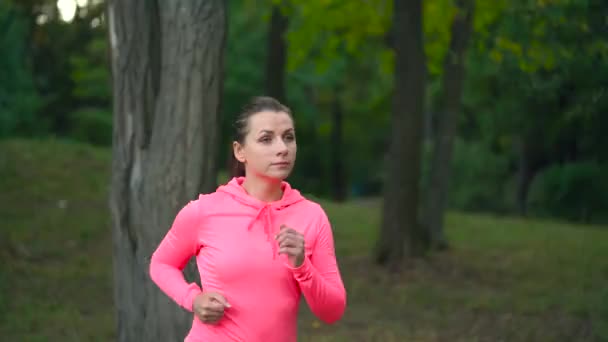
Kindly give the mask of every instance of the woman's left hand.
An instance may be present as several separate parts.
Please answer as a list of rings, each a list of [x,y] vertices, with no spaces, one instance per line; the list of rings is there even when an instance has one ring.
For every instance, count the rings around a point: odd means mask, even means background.
[[[279,247],[279,254],[287,254],[289,261],[292,267],[297,267],[301,266],[304,260],[305,250],[305,242],[304,235],[292,228],[288,227],[284,225],[281,225],[280,232],[276,235],[275,239],[277,240]]]

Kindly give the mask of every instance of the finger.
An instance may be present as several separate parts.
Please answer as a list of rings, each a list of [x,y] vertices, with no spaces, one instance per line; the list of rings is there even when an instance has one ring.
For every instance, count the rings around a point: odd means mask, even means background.
[[[204,316],[203,317],[202,321],[206,323],[215,323],[219,321],[221,319],[222,315],[214,314],[208,314]]]
[[[279,247],[294,247],[301,248],[303,245],[303,241],[300,239],[290,236],[289,236],[282,239],[278,242]]]
[[[231,306],[224,296],[218,293],[212,293],[209,297],[213,300],[210,302],[215,302],[220,304],[224,307],[231,307]]]
[[[220,316],[218,314],[211,312],[207,310],[202,310],[199,312],[197,312],[197,317],[203,322],[207,323],[213,321],[218,316]]]
[[[214,311],[210,310],[208,310],[204,313],[204,317],[208,320],[213,320],[223,316],[223,312]]]
[[[279,232],[277,235],[277,236],[290,233],[300,234],[298,231],[292,228],[285,225],[281,225],[280,228]]]
[[[216,314],[223,313],[224,311],[224,305],[218,302],[210,302],[209,304],[204,307],[205,312],[208,312]]]
[[[303,236],[297,232],[293,230],[287,230],[278,234],[277,239],[278,242],[281,242],[285,240],[286,239],[303,240]]]
[[[292,248],[303,249],[304,245],[303,242],[291,239],[288,239],[279,244],[279,248],[283,247]]]
[[[301,234],[299,232],[292,228],[289,228],[282,230],[280,233],[287,235],[291,235],[298,236]]]
[[[279,239],[286,234],[289,230],[286,226],[282,225],[279,232],[275,235],[275,239],[277,240]]]
[[[291,239],[291,236],[288,234],[287,234],[283,233],[285,234],[280,234],[277,238],[277,243],[280,245],[278,246],[282,246],[286,241]]]
[[[295,256],[299,255],[301,250],[299,248],[291,247],[283,247],[279,249],[279,254],[286,254],[291,256]]]

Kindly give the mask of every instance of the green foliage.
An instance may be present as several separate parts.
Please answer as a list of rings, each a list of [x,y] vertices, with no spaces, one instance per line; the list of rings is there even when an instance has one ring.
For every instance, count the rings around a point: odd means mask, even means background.
[[[470,211],[503,212],[508,209],[508,195],[506,187],[510,174],[508,157],[492,152],[484,143],[465,141],[461,139],[456,139],[453,153],[448,206],[455,210]],[[425,146],[422,187],[427,187],[430,175],[430,155],[431,145]]]
[[[106,61],[108,55],[104,47],[107,36],[102,18],[106,7],[103,1],[89,1],[85,8],[80,8],[72,22],[65,22],[54,12],[56,1],[42,0],[11,1],[23,16],[24,26],[27,30],[27,34],[21,37],[21,42],[25,48],[25,55],[32,66],[33,84],[39,97],[35,111],[36,120],[33,128],[27,127],[26,134],[36,136],[44,135],[65,136],[70,132],[70,113],[82,107],[90,107],[109,108],[109,83],[107,79],[108,71]],[[28,101],[24,95],[24,101]]]
[[[442,73],[445,56],[447,52],[451,35],[451,23],[456,10],[452,0],[436,0],[432,1],[423,1],[423,21],[424,37],[425,41],[424,45],[427,67],[431,78],[438,76]]]
[[[110,146],[112,142],[112,114],[110,110],[111,106],[110,67],[107,60],[108,53],[106,36],[96,34],[90,38],[82,52],[71,54],[70,59],[71,80],[73,84],[71,96],[78,107],[67,116],[68,128],[66,135],[72,139],[98,146]]]
[[[383,40],[392,20],[392,1],[375,0],[362,2],[356,2],[345,0],[310,1],[300,2],[284,0],[286,11],[291,21],[288,39],[291,45],[298,48],[290,49],[289,70],[295,70],[302,64],[313,58],[318,72],[323,73],[334,59],[339,59],[345,53],[349,55],[356,55],[361,47],[368,44],[370,40]]]
[[[92,108],[86,109],[87,108],[70,113],[69,119],[71,123],[70,128],[69,137],[78,141],[100,146],[111,146],[112,140],[112,117],[111,113],[105,110]]]
[[[250,1],[232,0],[228,3],[228,33],[225,50],[225,68],[223,90],[220,140],[218,149],[220,166],[227,169],[229,157],[232,152],[231,144],[233,136],[233,129],[232,124],[249,98],[264,93],[264,79],[265,36],[268,24],[261,20],[265,9]]]
[[[45,130],[45,123],[36,118],[36,111],[41,103],[35,88],[32,73],[28,61],[26,47],[27,28],[25,18],[7,2],[0,2],[0,44],[3,48],[3,52],[0,56],[0,139],[10,135],[21,134],[27,135]]]
[[[496,210],[501,207],[502,203],[501,189],[500,189],[502,177],[507,173],[504,169],[504,160],[488,151],[489,150],[479,143],[466,143],[459,139],[455,143],[455,148],[453,153],[452,170],[452,174],[450,182],[449,198],[448,207],[458,210],[471,211],[489,211]],[[487,187],[491,187],[494,191],[492,191]]]
[[[467,109],[477,112],[476,119],[479,136],[492,144],[500,144],[504,151],[508,151],[515,136],[534,137],[534,141],[549,147],[569,139],[573,136],[581,136],[585,142],[580,151],[584,157],[596,157],[603,153],[594,148],[607,141],[599,133],[599,123],[604,121],[601,114],[608,108],[605,84],[608,71],[600,66],[608,63],[608,37],[598,34],[602,29],[597,17],[604,5],[596,1],[545,1],[539,2],[517,1],[504,9],[503,14],[485,27],[491,28],[490,32],[476,34],[469,56],[464,102]],[[558,151],[550,159],[557,158],[564,151]],[[595,127],[590,126],[591,121],[595,123]]]
[[[472,41],[469,51],[458,143],[455,152],[450,206],[457,209],[503,211],[512,207],[506,199],[514,190],[515,141],[530,140],[548,162],[597,160],[605,164],[608,160],[607,110],[608,40],[605,34],[605,3],[599,0],[476,1]],[[394,54],[389,45],[392,20],[392,1],[378,0],[359,2],[340,0],[315,0],[304,2],[285,0],[230,0],[221,129],[220,162],[223,168],[230,153],[231,123],[249,97],[264,93],[265,63],[271,3],[279,4],[289,18],[286,86],[287,102],[294,112],[299,140],[298,165],[291,181],[305,191],[323,195],[329,193],[331,178],[330,142],[333,106],[337,101],[343,109],[344,159],[348,186],[354,194],[381,195],[391,124]],[[52,18],[44,25],[35,25],[38,5],[54,1],[10,1],[24,10],[21,17],[8,15],[10,8],[6,3],[0,4],[0,24],[9,28],[0,32],[5,52],[0,59],[0,138],[12,134],[41,135],[46,133],[102,145],[108,145],[111,137],[109,68],[107,64],[107,36],[101,15],[104,6],[91,6],[69,24]],[[428,72],[428,108],[435,109],[441,85],[444,62],[451,34],[450,21],[456,13],[454,0],[423,1],[424,46]],[[93,28],[92,20],[102,24]]]
[[[608,166],[592,162],[578,162],[552,166],[542,172],[536,177],[532,186],[529,199],[532,211],[539,215],[550,216],[583,222],[608,221],[608,215],[605,211],[608,206],[608,181],[605,176],[608,172]]]
[[[70,58],[71,70],[71,78],[74,85],[72,95],[81,102],[86,101],[103,105],[109,107],[111,95],[110,92],[110,67],[107,62],[107,42],[105,36],[98,36],[89,41],[83,54],[75,54]]]

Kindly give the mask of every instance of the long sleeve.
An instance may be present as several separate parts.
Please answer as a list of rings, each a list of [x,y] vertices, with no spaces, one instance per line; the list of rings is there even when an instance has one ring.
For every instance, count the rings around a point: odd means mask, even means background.
[[[189,261],[197,252],[198,248],[198,232],[200,219],[200,215],[197,202],[193,201],[182,208],[177,215],[171,227],[151,257],[149,272],[152,280],[162,291],[182,307],[191,312],[193,311],[192,305],[195,297],[201,292],[201,288],[195,283],[187,283],[187,282],[182,272]]]
[[[339,270],[335,254],[334,240],[330,224],[324,213],[310,260],[307,256],[302,264],[297,268],[291,268],[295,278],[299,283],[302,292],[312,312],[320,319],[329,324],[336,322],[342,317],[346,307],[346,291]]]

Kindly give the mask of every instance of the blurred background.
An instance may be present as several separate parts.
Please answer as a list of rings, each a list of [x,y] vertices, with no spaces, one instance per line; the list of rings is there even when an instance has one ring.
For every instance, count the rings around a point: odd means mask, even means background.
[[[233,119],[251,96],[270,95],[282,100],[294,113],[298,138],[298,163],[289,183],[324,205],[333,224],[337,253],[350,299],[344,319],[332,327],[322,324],[303,306],[299,325],[301,341],[608,341],[608,127],[608,3],[597,0],[505,0],[351,1],[340,0],[280,1],[232,0],[213,5],[225,8],[225,20],[217,37],[226,36],[217,58],[221,62],[216,132],[211,155],[215,167],[204,175],[223,183],[229,176],[228,161]],[[113,220],[108,206],[112,186],[113,137],[121,110],[112,72],[113,66],[107,4],[104,0],[5,0],[0,2],[0,223],[0,335],[7,341],[115,341],[118,335],[113,297],[119,286],[111,264],[120,258],[112,247]],[[134,23],[123,23],[122,33],[144,22],[151,27],[150,42],[168,34],[164,7],[179,6],[144,0],[131,8]],[[170,82],[187,82],[188,74],[178,73]],[[126,1],[114,11],[129,11]]]

